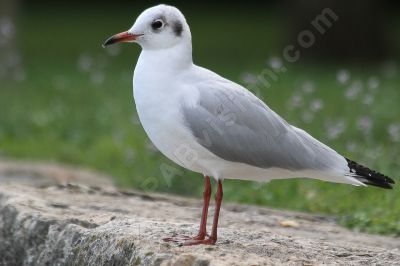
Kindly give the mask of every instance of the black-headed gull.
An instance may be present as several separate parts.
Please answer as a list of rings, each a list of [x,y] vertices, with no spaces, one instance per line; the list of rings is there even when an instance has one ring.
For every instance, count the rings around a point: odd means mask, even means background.
[[[120,42],[136,42],[143,48],[134,71],[133,84],[133,92],[138,114],[144,129],[155,146],[167,157],[180,166],[205,175],[204,201],[199,233],[194,237],[172,237],[164,240],[181,242],[185,245],[204,244],[216,244],[218,220],[223,193],[222,188],[222,179],[241,179],[263,181],[288,178],[303,177],[359,186],[371,185],[389,189],[394,182],[391,178],[367,168],[342,156],[304,131],[289,124],[254,95],[241,86],[193,63],[191,32],[184,16],[177,8],[165,5],[158,5],[144,11],[128,31],[113,36],[104,42],[104,46]],[[211,235],[207,235],[206,227],[208,208],[211,193],[210,176],[214,177],[218,183],[215,212]]]

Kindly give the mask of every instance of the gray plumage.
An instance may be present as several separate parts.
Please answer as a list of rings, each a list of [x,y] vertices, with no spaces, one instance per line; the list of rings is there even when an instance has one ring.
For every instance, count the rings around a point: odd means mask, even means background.
[[[199,98],[197,104],[190,106],[182,106],[185,123],[200,144],[218,157],[233,162],[239,162],[262,168],[276,167],[294,171],[301,170],[333,170],[344,169],[345,159],[327,146],[316,140],[304,131],[290,125],[254,95],[231,82],[222,79],[211,83],[199,84]]]

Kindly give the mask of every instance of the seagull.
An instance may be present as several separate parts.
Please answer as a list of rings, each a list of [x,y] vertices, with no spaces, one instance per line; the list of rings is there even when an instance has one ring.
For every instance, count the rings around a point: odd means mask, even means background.
[[[190,29],[183,14],[175,7],[162,4],[147,9],[139,15],[133,26],[127,31],[112,36],[104,42],[103,47],[120,42],[138,43],[142,49],[134,71],[133,82],[133,94],[139,119],[147,135],[160,152],[177,164],[187,169],[204,175],[203,208],[199,231],[195,237],[177,236],[163,239],[183,245],[216,244],[218,221],[223,195],[222,183],[224,179],[238,179],[265,182],[275,179],[298,178],[310,178],[333,182],[362,186],[370,185],[390,189],[394,183],[393,179],[366,167],[341,155],[331,148],[317,140],[303,130],[291,125],[271,109],[266,104],[245,88],[207,69],[194,64],[192,58],[192,42]],[[217,190],[215,196],[215,208],[211,234],[207,233],[206,227],[211,191],[210,175],[217,181]]]

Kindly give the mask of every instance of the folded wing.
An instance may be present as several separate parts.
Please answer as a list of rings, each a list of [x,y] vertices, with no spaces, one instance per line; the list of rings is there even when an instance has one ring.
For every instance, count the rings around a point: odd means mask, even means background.
[[[200,144],[218,157],[233,162],[239,162],[262,168],[276,167],[294,171],[310,169],[315,170],[324,170],[338,174],[344,174],[349,171],[346,160],[340,155],[302,130],[292,126],[274,112],[264,103],[254,95],[242,87],[227,80],[222,79],[215,81],[198,84],[199,97],[196,104],[182,107],[185,123]]]

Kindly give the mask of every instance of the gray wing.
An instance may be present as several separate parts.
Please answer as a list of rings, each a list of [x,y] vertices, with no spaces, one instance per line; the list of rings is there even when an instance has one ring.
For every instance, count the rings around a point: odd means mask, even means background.
[[[313,138],[305,132],[290,125],[280,117],[258,98],[242,87],[234,83],[226,81],[218,81],[211,84],[203,84],[198,86],[199,92],[199,101],[193,106],[182,106],[185,123],[195,137],[201,145],[217,156],[228,161],[245,163],[254,166],[264,168],[276,167],[293,170],[310,169],[327,170],[342,166],[337,164],[342,163],[341,156],[331,149]]]

